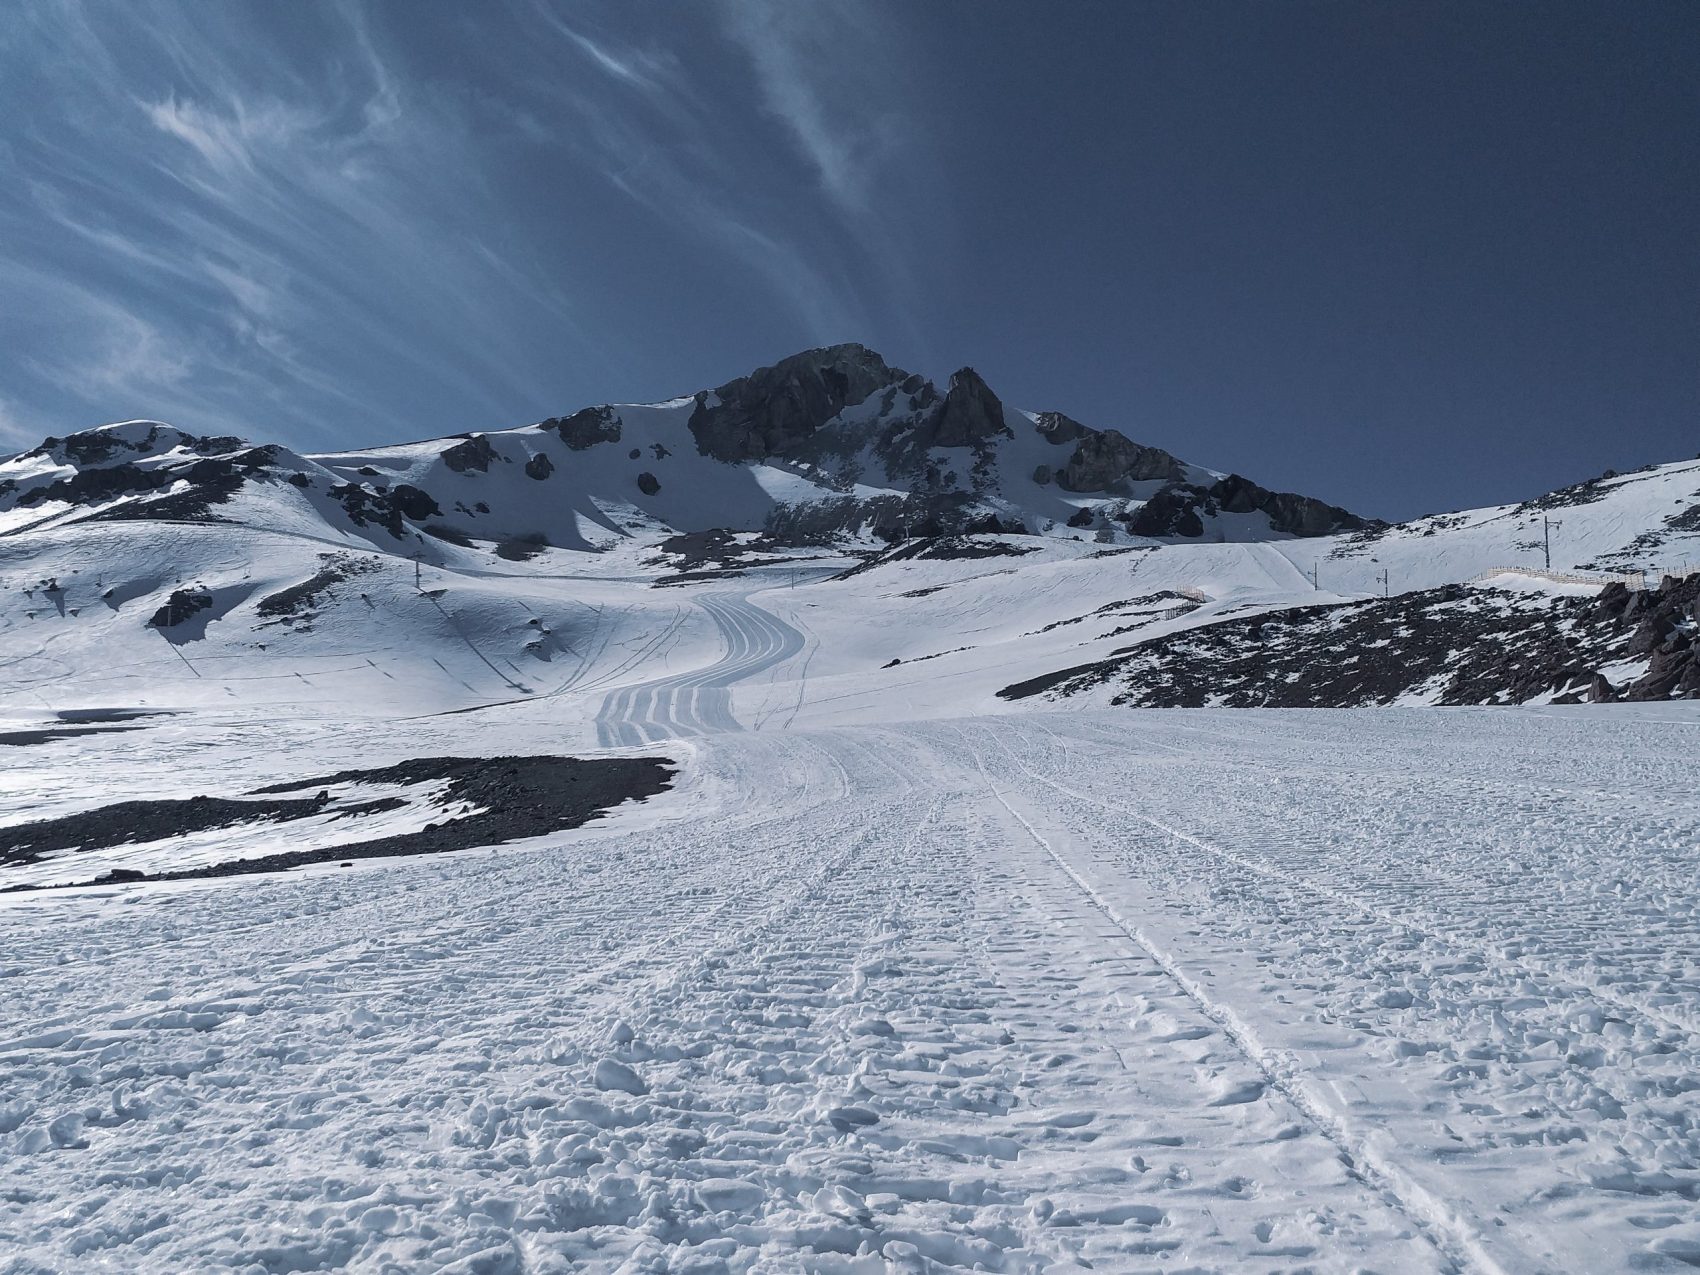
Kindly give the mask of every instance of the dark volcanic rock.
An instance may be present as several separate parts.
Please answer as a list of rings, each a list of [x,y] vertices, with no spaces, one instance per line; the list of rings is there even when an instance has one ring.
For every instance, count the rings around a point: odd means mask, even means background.
[[[1004,421],[1002,403],[985,382],[972,368],[964,367],[952,375],[948,389],[929,425],[928,444],[935,447],[961,447],[985,444],[998,434],[1014,436]]]
[[[770,550],[781,547],[761,533],[735,533],[721,529],[673,534],[660,543],[658,554],[646,560],[650,565],[672,567],[677,580],[711,565],[722,575],[736,575],[749,568],[782,564],[787,560],[771,556]]]
[[[1049,443],[1059,446],[1078,441],[1095,431],[1063,413],[1054,411],[1044,411],[1036,414],[1034,423]]]
[[[1304,537],[1328,535],[1336,532],[1365,530],[1375,524],[1342,508],[1300,494],[1272,492],[1236,474],[1231,474],[1210,487],[1210,494],[1224,512],[1261,512],[1267,515],[1274,530]]]
[[[186,621],[199,612],[212,606],[213,600],[210,594],[200,590],[180,589],[173,592],[165,605],[156,610],[148,622],[149,626],[159,629],[171,628]]]
[[[622,435],[621,419],[611,406],[597,406],[583,409],[567,417],[551,418],[540,423],[540,428],[556,433],[568,448],[579,452],[602,442],[618,442]]]
[[[440,515],[441,511],[433,497],[423,490],[409,484],[398,484],[387,491],[390,506],[403,517],[413,521]]]
[[[356,575],[375,572],[379,567],[379,560],[340,553],[321,554],[324,565],[309,579],[262,598],[256,606],[256,613],[261,619],[260,628],[270,624],[303,625],[313,618],[315,605],[331,591],[332,587]]]
[[[265,788],[242,798],[196,797],[190,799],[124,802],[71,816],[0,828],[0,866],[33,862],[43,855],[156,841],[200,831],[291,822],[328,813],[324,796],[290,797],[283,794],[324,790],[336,785],[409,785],[442,782],[441,805],[472,809],[475,813],[432,824],[417,832],[155,874],[125,873],[126,880],[213,877],[283,870],[315,863],[451,851],[535,837],[581,825],[627,799],[644,800],[669,788],[675,771],[662,759],[645,757],[584,759],[556,756],[479,758],[431,757],[370,770],[354,770]],[[418,798],[386,795],[334,808],[335,817],[355,819],[406,806]]]
[[[967,560],[985,558],[1022,556],[1036,551],[1035,547],[1013,545],[1001,540],[981,538],[975,535],[934,535],[906,540],[834,576],[836,580],[848,579],[887,564],[904,561],[929,560]]]
[[[1144,707],[1356,707],[1391,704],[1413,695],[1444,705],[1523,703],[1542,696],[1569,703],[1700,698],[1700,660],[1691,633],[1693,608],[1700,603],[1700,575],[1638,593],[1613,585],[1596,598],[1514,593],[1452,585],[1381,600],[1303,607],[1226,620],[1152,638],[1096,662],[1036,678],[1000,690],[1001,698],[1070,694],[1107,683],[1117,687],[1112,703]],[[1646,671],[1616,687],[1597,670],[1629,659],[1655,641]]]
[[[719,387],[715,391],[699,393],[689,426],[701,453],[726,462],[754,461],[789,452],[846,408],[860,403],[881,389],[907,381],[909,373],[888,367],[878,354],[856,343],[806,351]]]
[[[535,480],[545,480],[553,473],[554,466],[548,455],[544,453],[537,453],[529,458],[524,465],[524,471],[527,476]]]
[[[638,487],[642,493],[648,496],[654,496],[660,491],[660,483],[653,473],[645,471],[638,475],[636,481]]]
[[[1131,534],[1157,538],[1170,537],[1197,538],[1203,534],[1204,528],[1199,512],[1201,506],[1213,513],[1207,491],[1195,486],[1178,484],[1160,490],[1140,506],[1127,521],[1127,529]]]
[[[191,484],[191,489],[166,498],[175,501],[176,510],[157,501],[127,513],[112,510],[108,517],[192,517],[197,513],[204,514],[209,505],[226,503],[257,465],[222,459],[201,459],[183,466],[156,465],[150,468],[127,462],[102,467],[82,469],[72,475],[25,491],[16,498],[19,506],[29,507],[45,501],[62,501],[73,505],[98,503],[124,496],[160,492],[185,479]]]
[[[377,525],[389,531],[392,536],[401,538],[405,531],[403,519],[416,522],[442,514],[438,504],[430,494],[410,484],[398,484],[392,488],[377,490],[350,483],[333,486],[328,494],[342,505],[349,519],[356,525]]]
[[[1185,470],[1181,462],[1167,451],[1134,443],[1116,430],[1086,431],[1079,439],[1073,454],[1057,476],[1058,485],[1065,490],[1078,493],[1106,491],[1123,482],[1163,481],[1176,482],[1184,478]]]
[[[119,450],[142,451],[146,449],[147,444],[137,445],[127,442],[112,431],[92,430],[67,436],[58,446],[66,459],[79,466],[96,465],[108,459]],[[149,442],[157,436],[157,430],[150,431]]]
[[[496,545],[495,552],[497,556],[509,561],[525,561],[535,556],[548,547],[548,539],[541,533],[533,532],[514,536],[503,540]]]
[[[486,472],[491,464],[499,458],[486,436],[482,434],[473,434],[444,450],[441,454],[442,461],[451,469],[461,473],[473,471]]]
[[[1263,513],[1272,530],[1300,537],[1313,537],[1379,526],[1346,510],[1313,498],[1291,493],[1275,493],[1238,475],[1230,475],[1206,488],[1180,482],[1162,489],[1127,519],[1129,533],[1142,536],[1195,538],[1204,534],[1203,517],[1226,513]]]

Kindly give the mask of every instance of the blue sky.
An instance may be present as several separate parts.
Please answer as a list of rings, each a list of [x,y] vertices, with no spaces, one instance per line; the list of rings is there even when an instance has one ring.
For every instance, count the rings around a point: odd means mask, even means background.
[[[970,362],[1014,405],[1061,410],[1202,462],[1389,517],[1510,499],[1616,468],[1700,451],[1700,7],[1690,3],[1003,3],[996,0],[701,0],[691,3],[400,0],[371,4],[19,0],[0,14],[0,448],[135,415],[321,450],[519,424],[600,401],[658,399],[712,385],[808,345],[860,339],[898,365],[939,377]]]

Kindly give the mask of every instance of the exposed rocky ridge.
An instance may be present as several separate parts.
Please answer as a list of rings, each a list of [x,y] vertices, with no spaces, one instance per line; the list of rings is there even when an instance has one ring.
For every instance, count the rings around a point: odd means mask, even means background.
[[[1700,698],[1700,580],[1700,574],[1640,592],[1613,584],[1594,599],[1449,586],[1386,599],[1295,608],[1229,619],[1152,638],[1099,661],[1020,682],[999,692],[1001,698],[1066,697],[1107,685],[1115,687],[1112,704],[1139,707],[1360,707],[1412,702],[1452,705]]]
[[[912,383],[919,391],[922,379],[886,365],[880,355],[858,344],[846,344],[802,352],[709,391],[699,392],[688,426],[702,453],[727,462],[757,461],[793,450],[849,406],[857,405],[887,386]]]
[[[1186,466],[1165,450],[1136,443],[1115,429],[1094,430],[1058,412],[1038,413],[1035,424],[1052,444],[1076,443],[1073,453],[1056,474],[1056,482],[1066,491],[1084,493],[1112,491],[1123,483],[1152,481],[1179,482],[1185,480]]]
[[[505,432],[466,434],[371,452],[308,457],[226,436],[197,438],[156,422],[129,422],[54,439],[0,467],[0,513],[41,510],[40,519],[11,519],[9,529],[90,518],[214,521],[255,515],[296,527],[315,517],[381,545],[428,533],[453,543],[496,545],[534,534],[562,547],[592,547],[581,527],[600,524],[619,535],[618,509],[632,507],[681,533],[721,527],[813,544],[844,536],[908,537],[996,531],[1066,534],[1089,526],[1099,540],[1125,534],[1171,539],[1210,538],[1224,513],[1267,514],[1270,535],[1317,535],[1368,525],[1343,509],[1187,465],[1169,453],[1051,411],[1034,417],[1010,409],[971,367],[958,370],[943,390],[854,343],[801,352],[694,397],[657,405],[596,406]],[[1224,533],[1232,539],[1262,538],[1261,528],[1240,521]],[[760,468],[770,475],[750,484],[720,468]],[[251,490],[261,494],[232,513],[217,509]],[[719,509],[701,493],[725,488],[729,503]],[[281,502],[263,491],[285,483]]]
[[[1181,482],[1165,488],[1129,517],[1126,524],[1130,533],[1143,536],[1195,538],[1204,534],[1204,518],[1224,514],[1263,513],[1274,531],[1300,537],[1315,537],[1346,531],[1361,531],[1382,525],[1312,497],[1269,490],[1237,474],[1231,474],[1206,487]]]
[[[1005,421],[1003,404],[986,383],[972,368],[964,367],[952,375],[947,392],[934,413],[925,423],[928,444],[933,447],[974,447],[986,444],[998,435],[1014,437]]]

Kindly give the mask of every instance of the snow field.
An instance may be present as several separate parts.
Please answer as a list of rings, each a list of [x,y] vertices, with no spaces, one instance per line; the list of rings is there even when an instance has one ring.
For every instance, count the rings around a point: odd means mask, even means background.
[[[475,851],[348,873],[14,897],[4,909],[5,1148],[28,1175],[0,1207],[0,1270],[814,1270],[955,1269],[1677,1270],[1696,1253],[1696,887],[1681,861],[1700,824],[1700,804],[1664,796],[1690,776],[1684,715],[1553,712],[1056,714],[862,729],[716,732],[689,741],[686,779],[643,823],[579,829],[546,850]],[[432,720],[495,741],[516,707]]]

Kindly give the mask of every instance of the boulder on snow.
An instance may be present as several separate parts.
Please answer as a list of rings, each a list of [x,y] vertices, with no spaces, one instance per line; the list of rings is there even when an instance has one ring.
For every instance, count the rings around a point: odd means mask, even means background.
[[[472,434],[441,452],[441,458],[450,469],[462,473],[473,471],[485,472],[498,457],[487,437],[482,434]]]
[[[148,622],[148,626],[160,629],[171,628],[186,621],[199,612],[212,607],[213,599],[210,593],[201,590],[179,589],[171,594],[166,604],[157,609]]]
[[[612,406],[598,406],[583,409],[566,417],[550,418],[540,423],[539,428],[556,433],[568,448],[575,451],[582,451],[602,442],[618,442],[622,435],[621,419]]]

